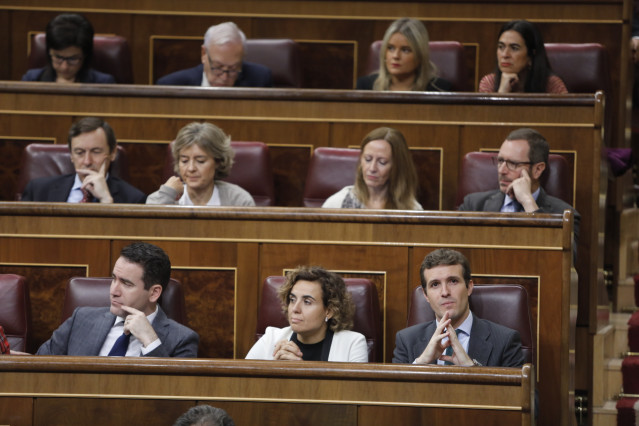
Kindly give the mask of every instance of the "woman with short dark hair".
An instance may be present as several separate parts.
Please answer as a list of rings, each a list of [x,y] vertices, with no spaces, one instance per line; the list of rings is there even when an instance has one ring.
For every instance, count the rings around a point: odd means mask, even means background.
[[[90,67],[93,55],[93,42],[94,32],[92,24],[84,17],[78,14],[62,14],[57,16],[47,24],[46,33],[46,44],[47,64],[44,68],[31,69],[22,77],[22,81],[37,81],[63,83],[115,83],[114,77],[108,74],[97,71]]]

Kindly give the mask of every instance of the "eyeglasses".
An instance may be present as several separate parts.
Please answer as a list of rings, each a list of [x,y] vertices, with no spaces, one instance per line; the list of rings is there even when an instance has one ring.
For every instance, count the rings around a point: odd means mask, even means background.
[[[62,62],[66,61],[68,65],[78,65],[82,59],[82,55],[70,56],[62,56],[55,53],[51,55],[51,59],[55,65],[62,65]]]
[[[238,65],[233,66],[231,67],[213,66],[213,62],[207,51],[207,58],[209,63],[209,67],[212,73],[215,77],[219,77],[226,73],[230,77],[228,78],[233,78],[237,76],[241,73],[241,69],[237,69]]]
[[[497,166],[497,168],[501,168],[501,166],[505,163],[507,168],[512,171],[518,170],[519,166],[529,164],[534,164],[531,162],[515,162],[501,158],[497,157],[492,157],[493,164]]]

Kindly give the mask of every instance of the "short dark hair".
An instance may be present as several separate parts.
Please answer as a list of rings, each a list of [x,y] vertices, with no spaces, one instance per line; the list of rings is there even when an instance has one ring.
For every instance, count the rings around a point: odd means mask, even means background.
[[[420,268],[420,279],[423,290],[426,291],[427,283],[424,274],[425,270],[434,268],[435,267],[443,265],[449,266],[450,265],[461,265],[463,278],[467,288],[471,278],[471,271],[468,259],[461,253],[455,250],[443,248],[432,251],[426,256],[423,261]]]
[[[347,290],[344,280],[337,274],[327,270],[319,266],[301,266],[288,273],[286,283],[280,288],[278,292],[282,305],[283,311],[288,319],[288,303],[290,294],[295,284],[301,280],[319,283],[322,291],[322,300],[323,304],[326,308],[330,309],[333,315],[328,321],[328,327],[334,332],[351,329],[353,325],[353,319],[355,311],[355,307],[352,301],[350,294]]]
[[[111,154],[113,153],[117,145],[117,141],[113,130],[109,124],[101,118],[93,117],[85,117],[75,122],[71,127],[68,134],[68,144],[70,151],[72,148],[71,142],[74,137],[80,136],[80,134],[92,132],[100,128],[104,130],[109,148]]]
[[[153,285],[160,284],[164,291],[170,279],[171,269],[171,265],[169,257],[160,247],[144,242],[135,242],[123,248],[119,256],[125,258],[128,262],[139,264],[144,269],[143,278],[146,291]]]
[[[506,139],[507,141],[520,140],[527,140],[529,147],[529,161],[534,164],[542,162],[548,165],[549,151],[549,144],[545,138],[536,130],[529,128],[521,128],[511,132]]]
[[[80,48],[83,53],[83,63],[78,73],[79,74],[89,68],[92,60],[94,31],[92,24],[83,15],[68,13],[58,15],[47,24],[46,31],[46,39],[47,57],[50,64],[51,58],[49,53],[49,49],[62,50],[72,46]]]
[[[176,420],[173,426],[235,426],[234,422],[225,410],[207,405],[202,404],[191,408]]]

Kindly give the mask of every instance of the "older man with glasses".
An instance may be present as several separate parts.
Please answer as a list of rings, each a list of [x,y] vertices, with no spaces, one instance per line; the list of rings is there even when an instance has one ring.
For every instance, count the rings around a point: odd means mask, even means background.
[[[575,241],[578,240],[580,216],[573,207],[558,198],[548,195],[540,185],[539,179],[544,171],[548,166],[549,145],[545,138],[535,130],[526,128],[522,128],[511,132],[501,146],[498,155],[493,159],[496,164],[499,189],[483,192],[468,194],[458,210],[469,211],[561,213],[566,209],[574,211],[574,231]]]
[[[272,87],[272,79],[270,69],[261,65],[243,61],[246,38],[243,32],[232,21],[209,27],[204,37],[204,43],[201,47],[201,64],[195,67],[178,71],[160,78],[156,83],[160,85],[178,85],[210,87]]]

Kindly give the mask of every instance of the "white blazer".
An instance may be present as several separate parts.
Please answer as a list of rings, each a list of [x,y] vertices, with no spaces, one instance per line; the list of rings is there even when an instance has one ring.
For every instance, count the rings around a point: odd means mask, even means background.
[[[352,331],[345,330],[334,333],[329,354],[328,361],[341,362],[368,362],[368,351],[366,339],[362,334]],[[273,360],[273,353],[276,343],[282,340],[290,340],[293,331],[290,326],[285,328],[267,327],[264,335],[256,342],[247,355],[245,359]]]

